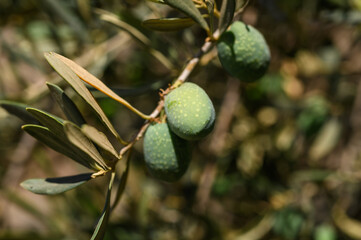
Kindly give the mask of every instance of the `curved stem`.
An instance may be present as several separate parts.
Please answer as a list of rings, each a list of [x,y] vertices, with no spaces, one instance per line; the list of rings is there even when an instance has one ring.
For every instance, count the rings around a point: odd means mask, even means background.
[[[210,41],[208,37],[204,43],[200,50],[187,64],[174,83],[165,90],[163,92],[161,95],[161,99],[156,107],[150,115],[148,115],[148,118],[132,141],[127,145],[121,149],[119,155],[122,156],[130,149],[132,148],[134,144],[142,138],[150,123],[159,115],[162,110],[164,106],[164,95],[168,94],[171,90],[179,86],[185,82],[198,64],[202,56],[210,50],[214,46],[214,42]],[[216,30],[212,37],[213,39],[217,39],[219,36],[219,32],[220,31]]]

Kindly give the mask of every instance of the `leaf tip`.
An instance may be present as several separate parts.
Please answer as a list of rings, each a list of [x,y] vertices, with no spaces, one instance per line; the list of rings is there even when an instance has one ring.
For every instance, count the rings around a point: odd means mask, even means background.
[[[22,188],[26,190],[31,191],[31,186],[29,186],[28,181],[29,180],[26,180],[24,181],[19,184]]]

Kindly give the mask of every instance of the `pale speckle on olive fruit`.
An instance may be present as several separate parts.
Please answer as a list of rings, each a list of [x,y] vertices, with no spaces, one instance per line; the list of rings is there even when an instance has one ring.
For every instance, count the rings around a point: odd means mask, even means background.
[[[213,129],[215,118],[215,111],[212,102],[204,90],[194,83],[187,82],[170,92],[165,98],[165,106],[164,106],[167,117],[168,124],[172,131],[180,137],[189,140],[197,140],[203,138]]]
[[[187,169],[190,161],[190,156],[189,145],[187,141],[179,137],[170,131],[167,123],[159,123],[157,124],[153,124],[149,126],[145,134],[143,147],[144,151],[145,163],[151,175],[156,178],[161,180],[170,182],[178,180],[183,175]]]
[[[217,43],[218,55],[220,61],[224,69],[232,76],[246,82],[252,82],[263,76],[267,72],[271,57],[269,48],[262,34],[258,30],[251,26],[239,21],[232,24],[229,30],[223,33]]]

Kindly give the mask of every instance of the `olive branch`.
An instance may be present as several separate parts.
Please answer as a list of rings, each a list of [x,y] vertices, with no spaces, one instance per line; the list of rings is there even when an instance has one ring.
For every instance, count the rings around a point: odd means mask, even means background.
[[[189,27],[196,23],[206,31],[208,36],[198,53],[186,63],[185,67],[171,85],[160,93],[160,99],[154,110],[148,115],[141,112],[106,86],[103,82],[91,74],[73,61],[56,53],[50,52],[44,54],[45,58],[54,69],[88,105],[106,128],[107,133],[100,131],[86,122],[76,105],[62,88],[52,83],[46,83],[50,92],[63,111],[68,120],[62,119],[47,112],[19,103],[7,101],[0,101],[0,105],[10,113],[19,117],[27,123],[21,128],[39,141],[56,151],[61,153],[89,169],[91,172],[65,177],[38,179],[29,179],[21,183],[21,186],[30,191],[37,194],[53,195],[62,193],[75,188],[95,178],[110,174],[104,207],[91,239],[103,239],[109,216],[119,201],[125,188],[128,174],[132,148],[144,135],[149,125],[158,118],[164,107],[164,96],[185,82],[199,63],[201,58],[213,48],[218,38],[228,27],[232,23],[235,12],[235,0],[223,0],[219,11],[214,0],[199,1],[195,0],[151,0],[154,2],[167,5],[184,13],[187,18],[173,18],[151,19],[143,21],[143,26],[156,31],[174,31]],[[123,139],[116,130],[84,83],[84,82],[120,103],[134,113],[145,120],[138,132],[129,142]],[[134,28],[119,21],[111,14],[99,9],[95,12],[100,14],[101,18],[120,27],[144,45],[150,44],[144,35]],[[150,53],[167,67],[174,67],[160,52],[154,50]],[[120,179],[113,204],[110,200],[115,178]],[[123,146],[118,152],[107,135],[108,133]],[[116,167],[119,162],[123,162],[121,171],[116,172]],[[216,17],[219,24],[214,32]],[[206,14],[202,14],[200,10],[205,10]]]

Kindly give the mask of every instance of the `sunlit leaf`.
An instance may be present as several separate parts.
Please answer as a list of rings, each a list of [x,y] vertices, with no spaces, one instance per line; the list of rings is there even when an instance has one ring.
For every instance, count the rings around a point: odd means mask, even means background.
[[[93,173],[85,173],[85,174],[63,177],[56,178],[34,179],[29,179],[21,183],[20,185],[24,188],[34,193],[38,194],[53,195],[62,193],[69,190],[73,189],[86,182],[90,180]]]
[[[124,143],[124,142],[120,137],[109,120],[104,113],[90,92],[79,78],[73,71],[69,66],[59,59],[57,54],[53,53],[45,53],[44,55],[47,60],[52,67],[62,76],[64,80],[66,80],[81,97],[88,103],[90,107],[94,109],[98,116],[104,124],[113,134],[117,139]]]
[[[223,0],[222,3],[220,17],[219,21],[219,25],[218,27],[221,35],[224,31],[225,31],[232,22],[234,15],[236,5],[236,1],[234,0]]]
[[[108,170],[108,168],[102,157],[92,142],[84,135],[79,127],[74,124],[70,122],[65,122],[64,125],[64,129],[67,136],[70,142],[87,154],[93,159],[101,166],[103,170]]]
[[[102,168],[87,155],[77,149],[66,139],[60,137],[56,135],[47,128],[42,126],[29,124],[27,125],[23,125],[22,128],[24,130],[39,141],[58,152],[61,153],[77,162],[82,165],[86,167],[95,171],[103,170]]]
[[[111,160],[115,160],[119,158],[119,156],[117,152],[105,134],[99,131],[95,128],[89,125],[85,125],[87,124],[83,125],[81,129],[84,134],[100,148],[106,152],[110,159]]]
[[[79,126],[86,123],[82,115],[74,103],[66,94],[60,87],[54,84],[47,82],[47,85],[52,95],[59,105],[62,110],[69,120],[75,123]]]
[[[105,204],[102,214],[97,224],[94,232],[91,238],[91,240],[101,240],[104,238],[107,225],[109,217],[110,211],[110,202],[111,192],[114,180],[115,174],[115,172],[112,172],[112,173],[109,185],[108,184],[108,189]]]
[[[196,22],[203,28],[208,32],[209,32],[209,27],[207,23],[199,11],[195,6],[192,0],[164,0],[165,3],[170,6],[179,10],[183,12],[190,17]]]
[[[37,119],[32,116],[31,114],[26,111],[26,108],[30,106],[28,106],[24,104],[11,101],[3,100],[0,101],[0,106],[6,110],[9,113],[19,118],[28,124],[37,124],[39,123]]]
[[[88,72],[77,64],[71,60],[60,55],[55,53],[53,53],[53,57],[54,56],[61,61],[67,65],[80,79],[102,92],[108,96],[121,103],[126,107],[134,112],[143,118],[147,118],[148,117],[135,108],[125,100],[116,94],[100,80]]]
[[[164,18],[162,19],[149,19],[142,22],[142,25],[152,30],[159,31],[177,31],[191,26],[195,23],[193,19],[189,18]]]

